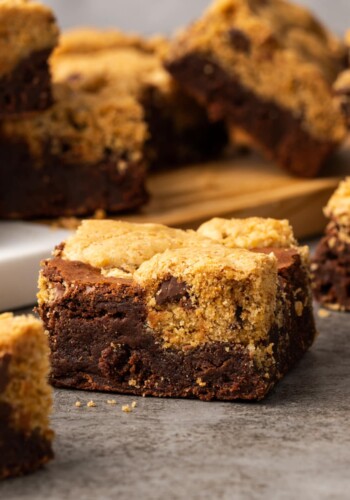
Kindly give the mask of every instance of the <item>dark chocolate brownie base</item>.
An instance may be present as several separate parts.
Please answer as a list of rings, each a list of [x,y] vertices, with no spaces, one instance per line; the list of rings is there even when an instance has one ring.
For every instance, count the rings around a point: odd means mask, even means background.
[[[184,108],[188,99],[188,112],[194,111],[196,119],[193,123],[186,126],[176,124],[176,118],[177,110],[172,114],[169,104],[161,102],[158,90],[151,87],[143,94],[141,102],[145,110],[145,117],[150,133],[150,138],[147,145],[147,149],[151,167],[156,170],[169,167],[211,160],[221,154],[229,141],[225,124],[221,121],[214,123],[209,122],[205,110],[196,105],[191,99],[181,95],[182,101],[180,105]]]
[[[53,458],[53,454],[51,442],[44,437],[37,431],[27,434],[23,432],[15,430],[10,424],[12,409],[10,404],[0,403],[0,480],[8,477],[19,476],[34,471],[46,463]],[[9,380],[7,376],[7,371],[10,355],[0,358],[0,392],[4,390]]]
[[[239,80],[231,77],[215,62],[204,57],[196,56],[187,56],[179,60],[167,63],[167,69],[185,90],[207,108],[209,114],[214,121],[224,119],[245,131],[268,158],[274,161],[293,175],[305,177],[312,177],[316,176],[337,145],[330,142],[321,141],[309,134],[303,129],[300,121],[294,117],[291,112],[272,102],[262,100],[251,91],[243,87]],[[207,67],[211,67],[210,76],[206,70]]]
[[[82,216],[92,214],[99,209],[112,213],[137,209],[146,202],[148,198],[145,189],[146,168],[140,163],[129,164],[124,171],[119,172],[117,168],[117,159],[107,155],[104,161],[97,164],[65,164],[61,162],[59,157],[52,156],[48,153],[42,166],[33,165],[33,159],[26,144],[12,142],[0,138],[1,163],[0,176],[0,218],[7,219],[28,219],[40,217],[44,218],[66,216]]]
[[[0,118],[36,111],[41,111],[46,109],[52,104],[51,79],[48,61],[52,49],[35,52],[25,59],[20,62],[11,73],[0,78]]]
[[[313,314],[312,303],[312,298],[310,294],[310,281],[308,272],[302,262],[299,254],[294,249],[273,249],[266,248],[253,250],[269,254],[272,250],[278,260],[279,268],[279,296],[283,296],[285,301],[283,335],[278,338],[273,340],[275,343],[275,354],[277,361],[278,372],[281,374],[287,373],[291,367],[297,363],[312,344],[316,335],[316,327]],[[290,337],[285,332],[291,332]]]
[[[312,271],[313,279],[312,286],[315,299],[324,305],[334,309],[350,311],[350,244],[340,240],[338,234],[338,229],[334,224],[328,228],[326,236],[318,244],[312,264]]]
[[[23,475],[35,471],[53,458],[53,453],[50,441],[42,437],[38,431],[36,431],[28,435],[17,431],[11,428],[9,424],[9,416],[11,412],[11,407],[0,403],[0,479]]]
[[[194,397],[204,400],[233,400],[238,399],[259,400],[266,396],[271,387],[297,362],[313,341],[315,332],[311,308],[305,308],[298,317],[294,309],[295,293],[300,294],[300,298],[305,304],[305,274],[300,270],[300,259],[297,254],[281,261],[280,278],[280,287],[287,297],[286,308],[284,315],[285,323],[282,328],[273,327],[268,343],[274,342],[276,363],[272,363],[267,377],[265,368],[257,368],[246,346],[217,342],[181,349],[164,347],[145,326],[147,313],[143,291],[130,280],[103,277],[98,269],[79,262],[71,262],[57,258],[43,263],[43,274],[55,287],[55,298],[53,302],[41,304],[39,312],[49,333],[52,356],[52,381],[55,386],[81,389],[109,391],[138,395],[170,397]],[[178,287],[170,300],[182,300]],[[186,287],[182,287],[183,293],[186,294]],[[63,283],[69,284],[67,289]]]

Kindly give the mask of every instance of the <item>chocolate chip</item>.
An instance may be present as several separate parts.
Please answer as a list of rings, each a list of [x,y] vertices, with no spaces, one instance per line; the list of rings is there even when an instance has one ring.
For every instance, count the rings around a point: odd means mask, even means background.
[[[176,277],[171,277],[164,281],[160,286],[155,297],[157,305],[163,305],[169,303],[176,303],[181,301],[182,299],[187,300],[189,299],[188,289],[188,285],[184,282],[179,282]]]
[[[6,387],[9,382],[9,377],[8,370],[9,366],[12,356],[9,354],[5,354],[4,356],[0,357],[0,393],[4,391]]]
[[[251,42],[244,32],[236,28],[233,28],[228,31],[228,35],[230,42],[235,49],[236,50],[240,52],[249,53],[251,48]]]
[[[236,321],[237,321],[237,325],[241,328],[243,327],[243,321],[242,316],[243,308],[241,306],[237,306],[235,313]]]

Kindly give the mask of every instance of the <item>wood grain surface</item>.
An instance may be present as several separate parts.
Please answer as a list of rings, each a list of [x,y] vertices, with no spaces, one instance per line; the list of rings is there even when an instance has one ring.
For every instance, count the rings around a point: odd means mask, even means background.
[[[343,176],[350,175],[350,148],[344,148],[332,160],[319,179],[301,179],[290,176],[277,167],[252,154],[201,165],[194,165],[151,174],[147,185],[151,196],[150,202],[138,213],[117,218],[135,222],[156,222],[179,227],[196,227],[202,222],[215,216],[230,217],[258,216],[280,218],[288,218],[291,222],[298,238],[310,237],[321,233],[326,222],[321,210]]]

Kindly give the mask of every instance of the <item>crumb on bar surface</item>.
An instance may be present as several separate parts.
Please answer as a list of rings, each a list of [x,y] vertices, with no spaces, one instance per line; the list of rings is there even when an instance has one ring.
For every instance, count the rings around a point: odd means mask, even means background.
[[[345,137],[344,121],[337,104],[334,100],[330,87],[340,70],[344,54],[343,44],[322,26],[305,8],[294,5],[283,0],[216,0],[201,18],[179,34],[168,60],[169,64],[194,53],[208,60],[207,75],[209,81],[212,68],[209,61],[219,65],[227,74],[239,79],[242,85],[265,100],[273,102],[290,111],[297,120],[302,119],[303,126],[313,137],[323,140],[338,142]]]
[[[8,383],[0,394],[0,402],[10,405],[12,409],[11,416],[11,424],[19,431],[30,433],[38,429],[40,433],[49,439],[52,439],[52,432],[49,427],[49,419],[52,403],[52,390],[47,381],[50,368],[49,363],[49,351],[48,342],[41,321],[31,316],[15,316],[11,313],[0,314],[0,359],[7,355],[10,359],[8,369]]]
[[[52,10],[48,7],[39,3],[26,0],[0,0],[0,77],[5,74],[13,70],[20,61],[30,56],[32,53],[47,49],[53,49],[57,43],[59,31]]]

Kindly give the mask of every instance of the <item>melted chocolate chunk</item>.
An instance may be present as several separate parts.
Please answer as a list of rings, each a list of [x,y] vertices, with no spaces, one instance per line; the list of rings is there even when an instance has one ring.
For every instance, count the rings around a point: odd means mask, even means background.
[[[176,303],[181,301],[182,299],[187,300],[189,299],[188,289],[188,285],[184,282],[178,281],[176,277],[172,277],[162,283],[156,295],[156,303],[161,306],[170,303]]]
[[[228,32],[229,39],[234,49],[240,52],[249,53],[251,49],[251,42],[244,32],[236,28],[231,28]]]

